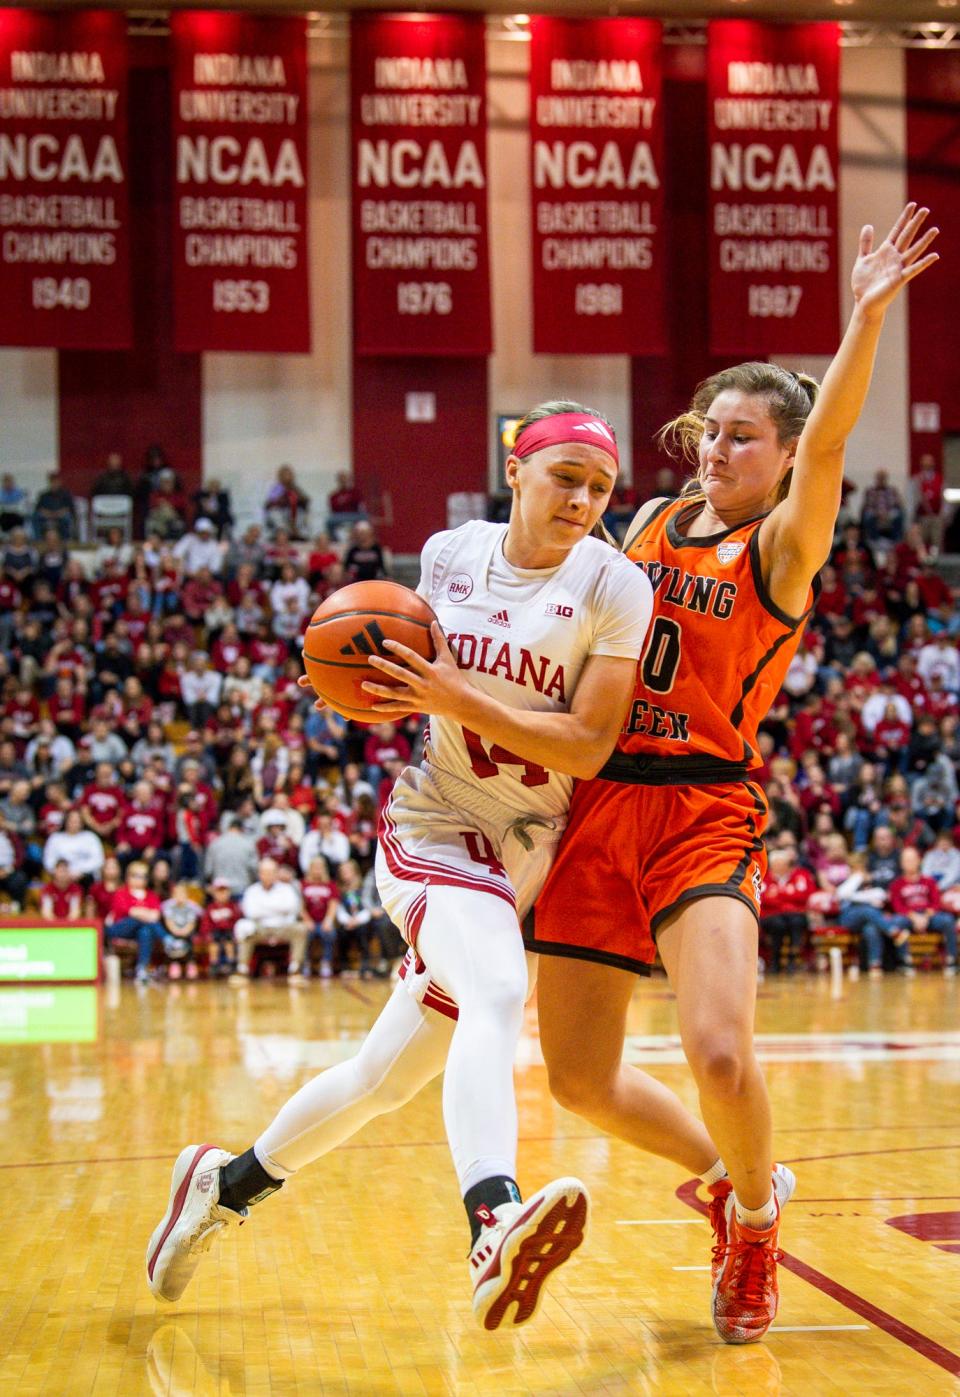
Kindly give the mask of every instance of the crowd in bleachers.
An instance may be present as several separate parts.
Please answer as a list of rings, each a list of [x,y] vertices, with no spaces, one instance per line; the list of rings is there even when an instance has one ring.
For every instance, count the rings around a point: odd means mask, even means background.
[[[388,575],[390,564],[349,476],[338,476],[321,532],[310,526],[311,502],[289,465],[280,468],[263,501],[263,523],[236,528],[229,495],[216,480],[189,496],[156,446],[135,482],[113,456],[92,493],[130,499],[130,520],[76,547],[78,504],[55,474],[33,501],[8,475],[0,485],[0,913],[27,910],[56,921],[96,915],[137,979],[285,972],[289,975],[384,974],[402,944],[381,910],[372,871],[378,817],[400,768],[420,750],[419,722],[363,728],[316,710],[298,682],[303,632],[315,605],[347,581]],[[942,478],[929,461],[909,505],[879,471],[854,518],[848,507],[802,644],[761,734],[764,786],[771,810],[761,952],[771,974],[811,964],[825,939],[842,936],[870,974],[913,969],[917,949],[953,973],[960,897],[957,772],[960,759],[960,595],[934,566],[943,539]],[[610,522],[623,525],[636,502],[626,490],[616,499]]]
[[[76,499],[61,500],[56,475],[31,505],[12,479],[4,478],[0,509],[6,509],[0,575],[0,911],[31,910],[56,921],[94,915],[105,922],[108,946],[125,954],[136,977],[250,973],[277,963],[290,974],[381,973],[398,951],[398,937],[380,909],[372,869],[378,812],[419,737],[417,721],[360,728],[312,708],[310,696],[297,686],[304,629],[317,603],[348,581],[387,576],[389,563],[355,489],[342,477],[330,501],[330,530],[306,535],[311,503],[290,467],[281,467],[264,500],[264,521],[234,534],[230,496],[214,481],[189,498],[156,448],[145,463],[154,476],[140,491],[113,457],[93,490],[138,499],[146,533],[141,544],[118,525],[83,549],[74,548]]]

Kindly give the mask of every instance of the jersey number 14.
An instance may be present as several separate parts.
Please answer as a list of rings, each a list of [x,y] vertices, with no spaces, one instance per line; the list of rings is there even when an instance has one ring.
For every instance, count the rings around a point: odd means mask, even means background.
[[[499,775],[499,765],[521,766],[523,770],[520,778],[521,784],[527,787],[537,787],[549,783],[549,774],[546,769],[521,757],[498,745],[492,745],[487,752],[479,734],[464,727],[462,730],[473,773],[480,779],[487,779]]]

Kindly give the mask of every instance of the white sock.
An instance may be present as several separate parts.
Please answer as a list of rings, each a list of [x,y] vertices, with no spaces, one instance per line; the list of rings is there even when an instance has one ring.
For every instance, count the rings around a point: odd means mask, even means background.
[[[709,1186],[715,1183],[719,1182],[727,1177],[727,1171],[722,1159],[718,1158],[708,1171],[703,1172],[700,1177],[703,1183]]]
[[[735,1204],[737,1221],[745,1226],[758,1231],[765,1231],[773,1226],[777,1218],[777,1203],[772,1190],[768,1203],[756,1209],[746,1209],[735,1197]]]

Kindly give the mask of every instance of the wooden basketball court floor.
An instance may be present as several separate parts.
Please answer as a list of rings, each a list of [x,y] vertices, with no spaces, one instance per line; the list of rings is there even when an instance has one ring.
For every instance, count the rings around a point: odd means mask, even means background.
[[[393,1117],[383,1118],[267,1200],[207,1258],[181,1302],[162,1307],[144,1283],[144,1244],[165,1205],[171,1162],[183,1144],[208,1140],[239,1151],[300,1082],[353,1051],[390,988],[351,981],[294,988],[269,980],[241,990],[205,983],[116,990],[7,988],[0,992],[0,1394],[359,1394],[695,1394],[960,1394],[960,983],[933,975],[846,984],[835,999],[827,977],[767,981],[759,1004],[758,1033],[775,1108],[777,1153],[796,1169],[799,1192],[784,1214],[781,1316],[764,1344],[730,1349],[715,1339],[708,1312],[708,1234],[692,1183],[673,1167],[605,1138],[550,1101],[531,1013],[518,1060],[521,1186],[574,1172],[588,1182],[594,1199],[593,1229],[577,1260],[559,1273],[536,1321],[518,1331],[487,1335],[471,1319],[465,1223],[443,1135],[438,1084]],[[673,1007],[663,979],[637,986],[628,1052],[695,1104],[690,1078],[675,1045]]]

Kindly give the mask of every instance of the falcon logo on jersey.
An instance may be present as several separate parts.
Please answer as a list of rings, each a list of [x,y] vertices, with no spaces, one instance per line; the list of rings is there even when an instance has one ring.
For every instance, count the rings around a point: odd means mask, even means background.
[[[762,882],[760,870],[757,864],[753,862],[752,867],[752,880],[755,900],[759,906],[761,904]]]
[[[568,619],[573,617],[574,611],[572,606],[553,603],[548,603],[545,608],[545,614],[549,616],[556,616]]]
[[[450,602],[457,603],[467,600],[473,591],[473,579],[466,573],[457,573],[452,576],[447,585],[447,595]]]
[[[383,645],[386,637],[376,621],[372,621],[351,637],[351,641],[344,646],[340,647],[339,654],[346,656],[383,654]]]
[[[506,609],[502,609],[490,615],[487,619],[487,623],[505,628],[510,628],[511,623]]]
[[[741,554],[745,546],[745,542],[725,542],[718,545],[716,550],[718,561],[723,565],[733,561]]]

